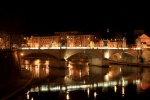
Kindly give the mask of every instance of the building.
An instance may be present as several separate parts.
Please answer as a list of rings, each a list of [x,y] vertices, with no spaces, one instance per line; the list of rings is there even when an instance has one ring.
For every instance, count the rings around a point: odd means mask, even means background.
[[[44,36],[38,35],[33,35],[29,37],[23,37],[23,35],[18,35],[12,36],[14,37],[10,39],[10,35],[5,33],[5,34],[0,33],[0,48],[4,49],[9,48],[11,47],[11,44],[13,44],[12,47],[14,47],[20,48],[20,43],[22,48],[34,48],[38,49],[41,48],[45,48],[49,49],[55,47],[59,48],[62,47],[91,47],[89,48],[97,47],[95,48],[102,47],[107,47],[118,48],[122,48],[120,47],[126,48],[126,38],[119,37],[118,39],[116,36],[116,39],[108,38],[101,39],[104,37],[99,33],[93,32],[89,33],[85,32],[85,33],[78,31],[66,31],[64,32],[55,32],[53,36],[48,36],[42,35]],[[109,31],[111,30],[107,29],[107,33],[111,32]],[[24,40],[28,42],[27,43],[25,42],[24,41]],[[108,37],[108,34],[107,35]]]
[[[99,47],[105,47],[118,48],[126,48],[126,39],[124,38],[122,39],[113,39],[107,40],[109,39],[105,40],[100,40],[99,45]]]
[[[125,37],[120,39],[112,39],[108,40],[107,38],[107,40],[103,39],[97,39],[97,37],[92,34],[82,34],[82,32],[73,31],[71,32],[55,32],[55,35],[53,36],[32,36],[27,39],[28,42],[27,43],[28,47],[33,48],[46,48],[48,49],[54,47],[91,47],[89,48],[98,47],[96,48],[100,47],[104,47],[121,48],[126,48],[126,39]]]
[[[90,47],[90,42],[94,40],[94,35],[68,35],[67,38],[67,46],[70,47]]]
[[[35,48],[45,48],[56,47],[60,46],[59,39],[60,41],[60,37],[58,36],[31,36],[27,41],[27,43],[28,47]]]
[[[135,41],[136,47],[139,48],[150,48],[150,37],[143,33],[142,35],[138,36],[138,37]]]
[[[32,36],[26,41],[28,41],[27,43],[28,47],[35,48],[44,48],[57,47],[61,47],[59,46],[64,47],[90,47],[90,41],[93,41],[94,37],[94,35],[67,35],[67,37],[68,38],[64,39],[60,36]]]

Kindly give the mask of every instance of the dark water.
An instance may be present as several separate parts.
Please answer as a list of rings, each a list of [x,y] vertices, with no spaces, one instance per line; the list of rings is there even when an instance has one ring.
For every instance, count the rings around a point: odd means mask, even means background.
[[[26,66],[25,68],[31,71],[34,75],[34,79],[32,84],[23,91],[22,91],[13,97],[12,97],[8,100],[145,100],[149,98],[150,96],[149,81],[150,83],[150,69],[148,68],[143,68],[134,66],[116,65],[109,65],[109,67],[103,67],[84,65],[85,66],[77,65],[73,65],[72,67],[65,69],[55,68],[49,67],[45,65],[39,65],[35,66],[29,65],[31,66]]]

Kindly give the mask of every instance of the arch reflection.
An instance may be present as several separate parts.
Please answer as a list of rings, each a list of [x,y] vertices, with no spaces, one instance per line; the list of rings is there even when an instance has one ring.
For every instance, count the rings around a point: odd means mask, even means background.
[[[142,71],[141,78],[141,82],[140,86],[142,90],[145,90],[150,89],[150,69],[148,68],[144,68]]]
[[[110,65],[109,68],[108,74],[109,78],[113,79],[120,78],[128,79],[132,76],[136,74],[137,72],[136,68],[130,66],[122,65]]]
[[[69,80],[72,81],[86,81],[89,75],[89,67],[86,63],[86,65],[80,65],[76,64],[78,65],[74,64],[70,64],[68,70],[68,75],[65,76],[65,81]]]
[[[43,78],[49,75],[49,60],[33,59],[35,60],[31,59],[33,60],[25,60],[25,64],[23,65],[23,69],[24,68],[31,71],[35,79],[36,78]]]

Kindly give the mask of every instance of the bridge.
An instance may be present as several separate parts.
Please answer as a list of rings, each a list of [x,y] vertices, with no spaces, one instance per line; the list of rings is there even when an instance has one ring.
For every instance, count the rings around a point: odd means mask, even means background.
[[[83,58],[87,58],[89,60],[89,64],[96,65],[102,65],[102,62],[104,65],[104,59],[106,60],[120,62],[136,63],[141,54],[141,50],[136,48],[107,48],[109,47],[101,48],[88,48],[82,47],[74,48],[60,47],[62,48],[57,47],[59,48],[51,48],[47,49],[42,48],[38,49],[39,48],[34,49],[32,48],[20,49],[19,52],[23,59],[25,59],[33,57],[37,57],[37,55],[45,55],[45,57],[49,57],[49,59],[54,59],[67,61],[69,60],[73,60],[77,58],[81,59]]]

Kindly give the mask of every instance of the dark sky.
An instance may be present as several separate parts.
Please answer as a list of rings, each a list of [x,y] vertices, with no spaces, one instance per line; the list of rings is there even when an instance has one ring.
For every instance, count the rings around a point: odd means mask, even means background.
[[[80,4],[71,2],[73,3],[65,3],[61,4],[61,3],[57,4],[57,3],[40,4],[40,2],[37,6],[36,3],[25,5],[27,4],[14,5],[16,6],[8,9],[1,10],[0,19],[0,29],[2,30],[27,34],[43,34],[47,33],[51,34],[51,32],[56,31],[78,30],[81,31],[98,31],[101,29],[110,28],[114,30],[120,30],[125,32],[134,28],[141,28],[146,29],[148,33],[150,28],[149,19],[149,12],[150,12],[147,6],[146,5],[142,6],[135,6],[135,4],[127,5],[123,3],[121,4],[117,4],[105,3],[106,4],[98,3],[90,4],[92,3],[84,4],[85,3]]]

